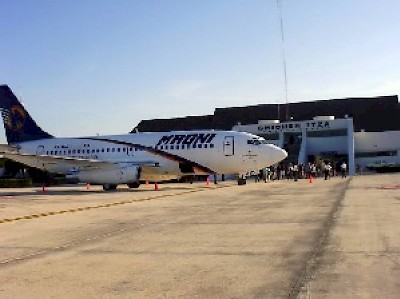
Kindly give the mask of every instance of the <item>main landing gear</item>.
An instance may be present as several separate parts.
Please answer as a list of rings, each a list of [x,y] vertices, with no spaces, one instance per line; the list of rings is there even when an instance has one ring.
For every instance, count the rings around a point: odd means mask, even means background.
[[[133,183],[129,183],[127,184],[129,188],[139,188],[140,184],[139,182],[131,182]]]
[[[103,190],[106,191],[114,191],[116,190],[118,185],[112,184],[104,184],[103,186]]]

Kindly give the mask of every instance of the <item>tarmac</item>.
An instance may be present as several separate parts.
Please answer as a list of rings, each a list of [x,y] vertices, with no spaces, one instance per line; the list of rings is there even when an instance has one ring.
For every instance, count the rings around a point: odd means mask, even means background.
[[[400,174],[357,176],[345,179],[335,177],[330,180],[316,179],[312,184],[308,180],[263,182],[238,186],[233,182],[222,182],[217,185],[201,183],[189,184],[160,184],[157,192],[151,184],[132,190],[122,188],[115,192],[103,192],[99,186],[78,186],[52,187],[43,192],[40,188],[0,189],[0,298],[254,298],[400,298],[400,288]]]

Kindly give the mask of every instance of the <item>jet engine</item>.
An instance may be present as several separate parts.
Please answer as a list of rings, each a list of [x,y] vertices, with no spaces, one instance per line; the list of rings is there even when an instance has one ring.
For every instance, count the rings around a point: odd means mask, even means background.
[[[120,167],[105,169],[81,170],[78,175],[79,181],[86,183],[97,184],[101,184],[105,185],[106,184],[113,185],[124,184],[128,184],[134,182],[139,182],[140,174],[140,167],[136,166],[122,166]]]

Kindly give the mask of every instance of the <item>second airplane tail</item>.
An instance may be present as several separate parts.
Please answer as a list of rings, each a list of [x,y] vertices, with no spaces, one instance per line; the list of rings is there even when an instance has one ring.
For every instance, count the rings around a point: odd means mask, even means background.
[[[27,141],[52,138],[53,136],[42,130],[31,117],[7,85],[0,85],[0,108],[2,116],[7,139],[8,143],[10,144]]]

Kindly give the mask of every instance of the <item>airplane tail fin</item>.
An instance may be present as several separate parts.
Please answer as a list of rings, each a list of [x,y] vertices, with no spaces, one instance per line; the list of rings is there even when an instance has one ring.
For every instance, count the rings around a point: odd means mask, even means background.
[[[8,143],[10,144],[15,143],[43,139],[53,138],[53,136],[42,130],[31,117],[7,85],[0,85],[0,109],[3,120],[5,130]]]

